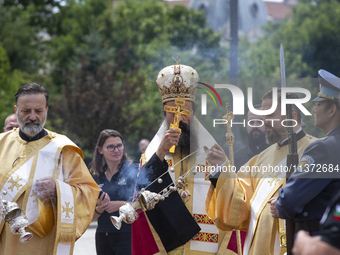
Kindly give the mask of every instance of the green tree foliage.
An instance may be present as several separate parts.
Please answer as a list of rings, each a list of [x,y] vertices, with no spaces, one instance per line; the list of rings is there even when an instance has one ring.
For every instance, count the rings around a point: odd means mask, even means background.
[[[306,63],[309,67],[310,72],[306,74],[314,77],[318,69],[324,68],[338,76],[340,76],[340,68],[333,64],[340,59],[340,51],[338,45],[340,34],[339,28],[340,26],[340,19],[339,15],[340,11],[340,3],[336,0],[330,0],[328,1],[322,1],[303,4],[295,9],[293,18],[291,22],[289,22],[282,32],[284,32],[289,35],[286,39],[287,41],[287,47],[295,51],[294,52],[299,51],[302,56],[302,61]]]
[[[34,81],[40,84],[43,84],[48,87],[49,83],[47,78],[41,76],[36,74],[28,74],[19,70],[11,71],[11,67],[9,58],[5,49],[0,43],[0,98],[1,96],[0,105],[0,127],[1,129],[5,120],[8,115],[14,113],[14,107],[15,103],[14,96],[19,87],[24,84],[28,82],[32,82]]]
[[[131,154],[135,152],[139,139],[146,138],[151,139],[158,128],[161,121],[161,98],[155,82],[158,72],[167,65],[175,64],[174,59],[179,56],[181,63],[194,66],[198,71],[202,70],[202,75],[212,76],[219,67],[221,54],[219,44],[220,35],[215,33],[207,27],[203,13],[179,6],[171,9],[164,3],[156,0],[132,1],[125,1],[118,4],[114,9],[110,8],[111,1],[103,0],[89,0],[80,2],[70,1],[55,14],[56,25],[53,31],[54,35],[48,45],[51,59],[54,81],[59,84],[63,97],[54,100],[51,108],[54,112],[52,125],[62,133],[66,133],[76,141],[89,155],[93,148],[100,131],[106,128],[111,128],[120,131],[130,145],[135,144],[136,148],[130,148]]]
[[[2,0],[2,7],[11,7],[15,6],[22,10],[29,10],[30,14],[29,19],[29,24],[30,26],[43,28],[48,27],[51,23],[51,19],[60,6],[61,2],[60,0]]]
[[[92,42],[87,52],[83,52],[83,56],[80,63],[77,67],[70,69],[66,78],[62,96],[54,100],[53,105],[52,126],[63,133],[67,133],[77,144],[81,145],[87,157],[90,157],[99,134],[104,129],[115,129],[121,132],[127,144],[136,144],[140,137],[149,137],[149,132],[155,132],[157,128],[154,121],[154,116],[157,115],[157,106],[160,106],[160,96],[156,99],[152,97],[150,91],[154,91],[154,87],[147,84],[148,79],[145,77],[147,73],[142,71],[140,67],[136,64],[133,69],[128,72],[123,72],[121,68],[121,62],[129,51],[129,44],[119,50],[115,61],[111,61],[102,62],[100,66],[98,64],[101,54],[91,55],[92,51],[98,46],[98,37],[93,36],[86,39]],[[152,103],[159,101],[156,105]],[[99,48],[97,52],[100,53]]]
[[[6,6],[0,5],[0,41],[5,49],[9,58],[12,70],[18,69],[19,70],[31,73],[36,73],[42,64],[42,43],[38,35],[39,29],[36,27],[30,25],[31,13],[34,11],[32,6],[26,9],[23,9],[16,5],[10,6]]]
[[[86,49],[88,45],[84,39],[95,29],[103,39],[102,47],[113,53],[129,44],[129,53],[121,63],[123,71],[129,71],[138,62],[153,66],[156,73],[159,68],[165,66],[165,62],[171,55],[171,61],[175,58],[178,51],[182,51],[195,49],[204,60],[210,62],[215,70],[219,68],[219,59],[222,55],[219,45],[220,35],[215,33],[208,27],[203,13],[192,9],[188,9],[182,6],[177,6],[170,8],[163,2],[155,0],[134,1],[128,0],[118,4],[113,8],[109,0],[83,0],[80,5],[77,1],[66,1],[66,5],[61,7],[59,12],[54,15],[55,27],[48,32],[53,35],[53,39],[49,42],[49,50],[55,78],[57,83],[62,84],[61,78],[79,57],[79,52]],[[183,64],[185,59],[180,57]]]
[[[340,58],[340,51],[338,45],[340,34],[340,2],[336,0],[319,1],[315,0],[303,0],[293,10],[293,14],[283,22],[279,23],[269,23],[265,28],[266,33],[264,37],[259,39],[257,43],[252,44],[243,39],[240,44],[240,77],[246,77],[269,78],[280,78],[279,50],[282,43],[285,52],[286,76],[292,78],[318,77],[317,73],[319,69],[324,69],[340,77],[340,69],[337,64]],[[318,135],[319,130],[314,129],[314,122],[312,117],[306,116],[302,118],[308,126],[307,131],[312,134]],[[309,89],[313,98],[318,90],[318,82],[308,82],[302,81],[304,88]],[[315,103],[310,102],[306,106],[311,113]],[[287,86],[294,86],[294,83],[287,80]],[[257,91],[264,87],[260,84]]]
[[[120,73],[119,61],[114,65],[108,63],[101,66],[94,75],[89,71],[90,65],[89,58],[84,57],[79,68],[74,70],[70,70],[65,82],[64,97],[58,99],[54,104],[54,110],[62,117],[62,122],[52,122],[53,126],[66,129],[68,134],[79,144],[85,149],[91,150],[94,146],[99,133],[105,128],[118,129],[129,142],[129,136],[135,132],[133,125],[136,119],[142,118],[145,114],[141,108],[137,112],[131,108],[135,101],[139,100],[139,95],[142,91],[141,81],[145,81],[143,75],[139,73],[139,67],[135,68],[134,72],[128,73]],[[146,119],[144,123],[149,123]]]
[[[155,82],[158,72],[167,65],[173,64],[176,57],[181,58],[180,63],[194,66],[202,77],[210,77],[221,68],[220,59],[224,57],[219,45],[220,35],[215,33],[207,26],[203,12],[196,11],[179,6],[169,8],[166,3],[155,0],[132,1],[128,0],[113,5],[113,0],[68,0],[64,1],[50,0],[19,1],[5,0],[0,3],[0,41],[4,47],[1,51],[1,87],[2,99],[0,122],[13,110],[13,95],[20,86],[31,81],[48,87],[51,95],[51,102],[47,127],[72,137],[89,156],[101,129],[110,128],[120,130],[129,143],[137,147],[138,140],[142,138],[152,138],[161,120],[161,98]]]
[[[300,78],[309,77],[317,77],[317,71],[322,68],[340,76],[340,70],[335,64],[340,57],[340,52],[338,44],[340,33],[340,2],[336,0],[316,1],[307,0],[300,2],[298,6],[293,9],[293,14],[285,22],[279,23],[271,23],[265,27],[266,35],[255,44],[250,44],[243,40],[240,47],[241,57],[241,77],[279,77],[280,73],[279,68],[279,52],[280,44],[284,45],[286,62],[286,72],[288,77],[296,77]]]
[[[220,54],[219,49],[220,34],[213,33],[212,29],[207,26],[204,13],[193,9],[189,9],[180,5],[176,5],[172,8],[168,8],[166,3],[155,0],[149,0],[145,1],[126,1],[122,4],[118,5],[114,13],[115,17],[112,31],[112,35],[114,39],[112,43],[115,47],[120,48],[129,40],[136,48],[135,55],[131,53],[132,61],[134,61],[136,56],[143,56],[148,55],[150,63],[159,63],[161,67],[163,59],[159,58],[159,54],[175,50],[169,46],[176,47],[179,51],[192,50],[195,46],[195,51],[207,61],[212,60],[218,65]],[[157,54],[154,58],[150,58],[150,45],[154,50]]]
[[[44,30],[40,23],[38,27],[34,25],[32,19],[37,11],[33,2],[24,4],[21,0],[14,3],[10,1],[2,1],[0,5],[0,55],[1,61],[0,72],[0,91],[1,95],[0,110],[0,123],[3,123],[8,114],[13,113],[14,99],[14,95],[19,87],[24,84],[30,82],[36,82],[48,87],[51,83],[47,77],[43,75],[43,69],[46,65],[44,54],[44,43],[39,32]]]
[[[89,36],[96,30],[102,39],[100,46],[104,49],[111,51],[107,41],[108,33],[106,27],[111,27],[112,17],[110,7],[110,1],[106,0],[90,0],[78,1],[70,0],[68,1],[63,1],[64,5],[59,7],[59,11],[53,15],[52,22],[53,25],[49,26],[47,32],[51,35],[52,39],[46,42],[48,55],[48,60],[51,65],[51,75],[60,92],[63,82],[63,80],[69,69],[75,67],[73,66],[78,63],[83,51],[87,51],[90,46],[85,39]],[[95,58],[101,58],[102,56],[95,56]],[[96,55],[96,52],[92,51],[92,54]],[[108,54],[108,57],[113,56]]]
[[[178,5],[170,9],[165,2],[154,0],[126,0],[122,2],[107,0],[32,0],[5,0],[0,2],[0,86],[1,99],[0,106],[0,123],[13,109],[13,95],[20,85],[33,81],[45,86],[50,90],[51,98],[48,127],[72,137],[90,155],[100,130],[107,128],[118,129],[127,139],[127,144],[136,146],[140,138],[152,138],[161,120],[161,99],[155,82],[158,72],[166,66],[173,64],[176,57],[180,57],[180,63],[192,66],[199,72],[202,81],[212,77],[226,78],[229,69],[228,48],[220,47],[220,34],[213,32],[206,23],[204,13]],[[292,78],[317,77],[317,70],[322,68],[340,76],[340,70],[336,64],[340,54],[337,44],[340,31],[340,2],[335,0],[301,0],[290,18],[281,23],[269,23],[265,29],[265,36],[253,44],[242,37],[239,44],[239,73],[241,78],[264,78],[268,80],[240,80],[239,85],[246,95],[245,87],[254,86],[255,102],[258,103],[261,95],[277,83],[270,78],[280,78],[279,57],[280,43],[284,45],[286,62],[286,76]],[[306,82],[304,86],[314,95],[317,89],[316,85]],[[312,117],[307,125],[313,126]],[[311,111],[312,102],[307,108]]]
[[[5,119],[10,112],[9,109],[10,108],[8,104],[9,100],[9,98],[14,94],[11,94],[12,90],[9,81],[11,73],[10,72],[10,62],[6,52],[0,43],[0,96],[2,100],[0,102],[0,126],[2,126],[2,124]],[[13,112],[13,107],[12,110]]]

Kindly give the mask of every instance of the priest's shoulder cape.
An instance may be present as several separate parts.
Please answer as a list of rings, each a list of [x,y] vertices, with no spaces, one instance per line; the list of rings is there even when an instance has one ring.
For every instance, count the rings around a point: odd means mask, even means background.
[[[3,199],[10,201],[14,200],[22,208],[29,220],[29,226],[27,230],[33,234],[33,238],[25,244],[19,244],[19,236],[11,233],[8,225],[1,217],[0,242],[0,254],[30,254],[34,255],[57,254],[72,254],[75,241],[84,233],[92,220],[93,215],[99,192],[99,188],[91,176],[83,160],[82,151],[70,140],[65,136],[46,130],[46,135],[39,139],[29,142],[22,139],[19,134],[19,128],[0,134],[0,169],[1,195]],[[57,204],[53,203],[49,200],[41,201],[34,189],[35,180],[49,176],[56,180]],[[5,196],[3,190],[8,191]]]

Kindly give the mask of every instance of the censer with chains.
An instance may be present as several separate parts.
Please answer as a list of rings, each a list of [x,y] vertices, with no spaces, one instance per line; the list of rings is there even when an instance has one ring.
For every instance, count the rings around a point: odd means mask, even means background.
[[[152,210],[159,201],[163,201],[168,197],[170,193],[176,191],[180,191],[186,178],[191,174],[189,173],[197,174],[195,166],[190,169],[176,180],[175,183],[172,183],[162,190],[161,192],[157,193],[146,190],[149,186],[156,182],[162,183],[162,176],[174,169],[176,165],[173,167],[169,167],[167,171],[153,181],[146,187],[142,189],[139,194],[138,198],[136,202],[128,203],[125,204],[119,208],[119,217],[115,216],[111,216],[111,221],[114,226],[120,230],[122,222],[126,223],[131,224],[138,219],[138,212],[140,209],[144,211]],[[201,160],[206,157],[210,151],[205,145],[203,148],[205,153],[201,156]],[[182,161],[191,156],[199,151],[199,149],[184,157],[181,161],[177,162],[177,164],[181,163]]]
[[[159,201],[164,199],[169,196],[170,193],[174,191],[178,191],[183,201],[186,202],[190,198],[190,194],[186,187],[187,185],[185,181],[191,172],[196,175],[196,167],[193,167],[179,177],[176,181],[165,188],[159,193],[151,192],[145,189],[158,180],[160,184],[162,181],[161,177],[170,171],[174,171],[176,165],[182,162],[187,158],[199,151],[199,149],[188,155],[179,161],[175,166],[171,167],[164,173],[153,181],[146,187],[141,190],[139,197],[137,201],[132,203],[127,203],[119,208],[119,217],[115,216],[111,216],[111,222],[117,229],[121,229],[122,220],[126,223],[131,224],[138,219],[138,210],[142,209],[143,211],[152,210]],[[181,114],[188,115],[192,115],[192,111],[186,109],[182,109],[185,103],[184,98],[178,97],[175,101],[176,107],[173,107],[165,105],[164,110],[175,114],[174,118],[174,122],[170,126],[171,129],[175,128],[180,131],[179,124]],[[202,155],[202,158],[207,156],[210,151],[206,146],[203,147],[205,154]],[[169,152],[174,153],[176,147],[174,146],[170,148]]]
[[[29,223],[29,222],[26,216],[23,211],[18,205],[16,202],[12,202],[5,200],[0,196],[0,216],[5,219],[5,220],[8,224],[12,233],[20,235],[19,239],[20,243],[25,243],[29,241],[33,236],[33,234],[24,230],[28,227]],[[3,190],[3,195],[7,195],[7,191]]]

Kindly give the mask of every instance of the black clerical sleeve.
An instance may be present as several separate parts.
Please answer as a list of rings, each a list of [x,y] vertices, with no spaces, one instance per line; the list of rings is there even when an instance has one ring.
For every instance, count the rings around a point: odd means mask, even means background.
[[[151,224],[158,234],[167,252],[170,251],[186,243],[187,242],[200,231],[200,228],[193,218],[191,214],[188,210],[177,192],[173,192],[163,201],[159,201],[153,210],[145,211]],[[161,175],[167,171],[168,167],[166,161],[161,161],[155,153],[145,165],[144,165],[142,170],[148,172],[149,180],[157,180]],[[164,181],[161,183],[155,182],[147,188],[149,191],[158,193],[171,184],[172,180],[168,172],[160,178]]]

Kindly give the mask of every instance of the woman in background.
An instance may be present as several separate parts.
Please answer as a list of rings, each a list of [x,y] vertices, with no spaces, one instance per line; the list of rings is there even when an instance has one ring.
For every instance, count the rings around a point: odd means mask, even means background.
[[[100,134],[93,154],[93,158],[91,164],[91,170],[94,179],[101,189],[94,215],[93,221],[98,220],[98,225],[95,238],[97,255],[112,255],[117,254],[122,255],[126,254],[131,255],[131,225],[123,222],[120,230],[116,229],[111,222],[110,216],[119,216],[119,207],[123,205],[128,201],[131,202],[137,177],[138,167],[132,163],[125,152],[125,148],[121,134],[117,131],[109,129],[105,129]]]

